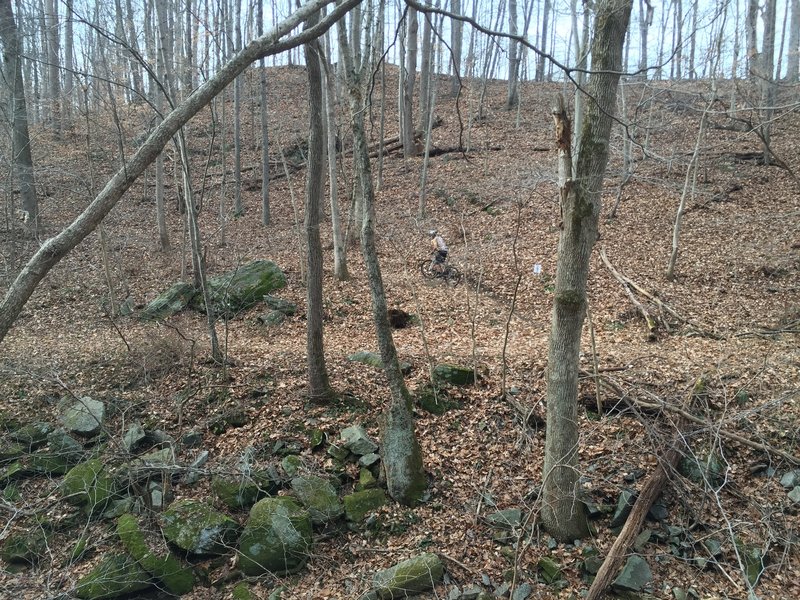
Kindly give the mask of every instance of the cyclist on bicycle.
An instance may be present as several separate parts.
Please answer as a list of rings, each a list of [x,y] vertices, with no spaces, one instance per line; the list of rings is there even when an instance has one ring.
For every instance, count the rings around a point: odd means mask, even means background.
[[[431,269],[438,274],[442,274],[444,271],[444,267],[448,254],[448,248],[443,238],[435,228],[427,232],[431,240],[432,256]]]

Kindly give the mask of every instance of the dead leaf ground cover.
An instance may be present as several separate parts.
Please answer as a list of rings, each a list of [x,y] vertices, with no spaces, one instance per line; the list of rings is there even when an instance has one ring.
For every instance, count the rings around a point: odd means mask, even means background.
[[[381,512],[374,528],[317,540],[309,566],[296,576],[253,582],[257,595],[286,584],[285,598],[352,598],[369,588],[371,573],[425,549],[444,556],[450,581],[429,597],[446,597],[452,585],[479,584],[484,574],[497,584],[516,566],[518,581],[532,581],[536,597],[567,597],[588,588],[579,567],[586,544],[605,552],[614,540],[607,517],[597,521],[595,536],[576,545],[552,545],[540,529],[520,539],[516,549],[495,542],[484,516],[497,509],[519,507],[535,521],[544,436],[503,399],[502,380],[517,403],[543,412],[547,342],[560,219],[554,169],[549,102],[557,84],[524,84],[519,113],[502,111],[504,85],[490,84],[485,121],[468,123],[467,115],[475,112],[478,89],[464,90],[457,118],[453,99],[440,94],[437,111],[444,119],[431,140],[437,149],[468,145],[469,151],[444,153],[430,160],[426,219],[417,216],[421,158],[386,157],[378,197],[379,253],[389,304],[419,316],[418,325],[394,332],[400,358],[411,363],[410,389],[425,385],[432,362],[476,363],[483,377],[477,385],[452,392],[461,406],[439,417],[417,410],[417,427],[431,484],[429,501],[414,510],[392,505]],[[118,433],[127,420],[142,419],[175,435],[198,427],[212,456],[208,469],[222,468],[250,444],[266,456],[278,439],[303,441],[310,426],[334,436],[346,425],[361,421],[375,437],[388,392],[380,373],[346,360],[350,353],[375,347],[366,279],[357,246],[349,246],[350,281],[338,282],[332,276],[330,232],[325,230],[325,345],[331,381],[343,399],[329,407],[310,406],[305,398],[305,295],[298,223],[302,218],[303,171],[271,182],[272,226],[260,227],[258,169],[244,171],[244,217],[233,219],[231,176],[223,186],[220,164],[212,164],[201,215],[209,270],[213,275],[256,258],[272,259],[288,272],[289,286],[280,293],[302,309],[277,329],[258,324],[255,309],[219,325],[229,363],[224,370],[209,363],[203,317],[187,311],[161,325],[108,315],[109,302],[130,298],[141,307],[192,267],[184,251],[180,216],[171,210],[168,217],[173,250],[157,250],[152,178],[138,183],[104,222],[108,270],[103,266],[101,238],[95,233],[49,273],[0,348],[2,408],[5,416],[48,419],[64,395],[112,398],[122,409],[111,423]],[[702,83],[625,87],[652,119],[647,149],[635,149],[635,172],[613,220],[601,219],[601,245],[614,267],[675,310],[682,320],[666,313],[655,342],[648,341],[642,319],[595,251],[588,286],[598,369],[625,392],[624,398],[600,387],[608,414],[593,414],[597,388],[593,377],[583,379],[581,390],[581,464],[586,489],[596,503],[613,504],[633,472],[653,470],[670,416],[636,412],[624,399],[658,399],[679,405],[702,377],[707,388],[696,414],[746,437],[798,454],[800,255],[798,185],[785,170],[737,160],[734,153],[759,150],[755,136],[710,129],[696,188],[684,216],[676,281],[665,281],[673,224],[697,130]],[[715,495],[675,475],[665,495],[669,522],[724,541],[721,564],[704,570],[671,554],[667,544],[649,543],[641,552],[654,571],[654,597],[670,599],[672,586],[693,587],[705,598],[746,597],[732,537],[770,549],[770,559],[756,590],[761,598],[786,598],[798,593],[798,510],[775,479],[791,467],[782,458],[723,440],[710,430],[694,433],[693,447],[717,447],[727,466],[726,485]],[[116,133],[101,113],[89,115],[90,160],[85,152],[86,125],[80,123],[60,141],[37,129],[35,146],[47,236],[59,230],[87,204],[91,194],[119,164]],[[52,544],[48,558],[25,574],[0,573],[0,586],[17,598],[43,598],[72,589],[81,573],[114,542],[113,530],[103,522],[91,522],[92,550],[78,566],[62,569],[67,538]],[[270,104],[275,144],[286,147],[306,133],[303,69],[271,69]],[[14,531],[34,508],[45,506],[54,522],[74,518],[56,499],[56,482],[21,481],[19,502],[2,502],[4,532]],[[415,262],[428,254],[424,230],[437,226],[451,245],[451,259],[467,276],[455,289],[421,280]],[[798,164],[796,114],[774,122],[774,149],[790,165]],[[4,233],[4,287],[37,244]],[[207,562],[207,587],[198,586],[191,598],[228,598],[227,565]],[[216,414],[236,404],[246,410],[247,424],[218,436],[207,429]],[[604,196],[604,211],[612,205],[621,176],[621,137],[616,131]],[[188,128],[198,174],[209,142],[207,114]],[[563,566],[562,590],[539,582],[537,564],[546,555]],[[129,140],[147,127],[144,108],[125,106],[122,122]],[[245,137],[245,166],[258,164],[257,138]],[[589,374],[594,369],[588,324],[581,367]],[[387,138],[394,134],[396,97],[389,97]],[[202,486],[173,489],[175,497],[209,494]],[[310,466],[325,469],[325,455],[305,450]],[[348,160],[342,161],[342,190],[352,180]],[[243,114],[256,132],[253,99]],[[379,100],[375,98],[371,134],[376,136]],[[218,219],[220,201],[227,218],[223,230]],[[171,181],[166,192],[172,205],[176,189]]]

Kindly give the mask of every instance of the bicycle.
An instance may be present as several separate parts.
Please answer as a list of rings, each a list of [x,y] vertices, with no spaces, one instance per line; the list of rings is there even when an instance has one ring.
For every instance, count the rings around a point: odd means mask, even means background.
[[[429,279],[443,279],[449,285],[457,285],[463,280],[463,275],[458,268],[450,264],[446,263],[442,265],[442,271],[433,270],[432,260],[428,259],[424,259],[419,262],[420,271],[424,278]]]

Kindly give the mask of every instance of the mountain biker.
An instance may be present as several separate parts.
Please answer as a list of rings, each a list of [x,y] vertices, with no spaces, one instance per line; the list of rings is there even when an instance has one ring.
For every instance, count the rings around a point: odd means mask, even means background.
[[[441,275],[444,271],[444,265],[448,255],[448,248],[443,238],[435,228],[427,232],[431,240],[432,256],[431,269]]]

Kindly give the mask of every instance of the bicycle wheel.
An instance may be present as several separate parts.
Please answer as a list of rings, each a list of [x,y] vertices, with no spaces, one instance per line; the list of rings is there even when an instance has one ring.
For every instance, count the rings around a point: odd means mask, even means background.
[[[448,266],[445,275],[447,283],[454,286],[462,281],[463,275],[457,267],[453,266]]]
[[[428,279],[432,279],[436,278],[437,274],[431,267],[431,260],[423,259],[419,264],[420,271],[423,276]]]

